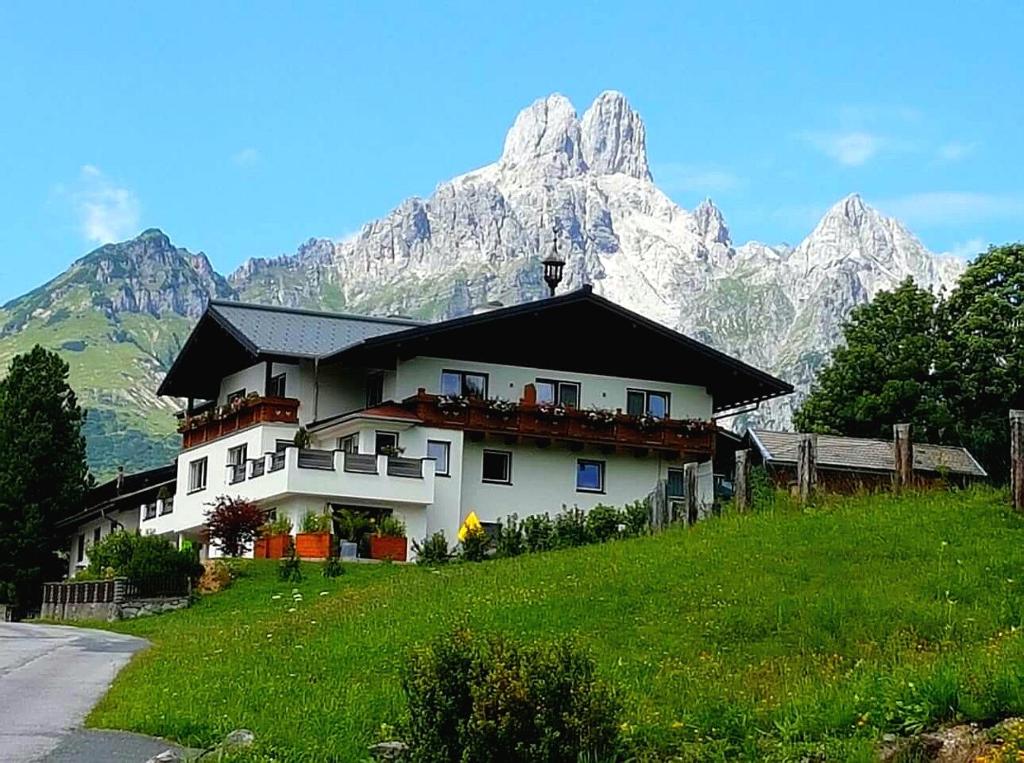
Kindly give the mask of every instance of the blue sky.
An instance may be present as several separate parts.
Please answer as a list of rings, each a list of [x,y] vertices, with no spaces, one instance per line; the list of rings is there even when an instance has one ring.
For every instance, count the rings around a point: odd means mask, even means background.
[[[344,237],[412,194],[427,195],[441,180],[495,160],[518,109],[553,91],[567,94],[580,112],[603,89],[622,90],[647,123],[649,157],[657,183],[684,207],[710,195],[724,211],[736,241],[793,242],[803,238],[830,203],[855,190],[884,212],[902,217],[931,250],[970,254],[989,244],[1024,238],[1024,71],[1019,52],[1024,2],[757,3],[700,1],[657,4],[329,3],[0,3],[0,302],[38,285],[102,242],[159,226],[179,245],[206,252],[220,271],[229,272],[247,257],[289,253],[310,236]]]

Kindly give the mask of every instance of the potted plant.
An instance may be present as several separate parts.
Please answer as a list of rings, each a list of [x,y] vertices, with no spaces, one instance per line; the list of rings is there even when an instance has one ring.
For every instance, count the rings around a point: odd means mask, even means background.
[[[332,536],[331,532],[333,524],[331,515],[309,511],[304,515],[300,531],[296,536],[295,542],[297,555],[303,559],[325,559],[333,555]]]
[[[292,522],[287,516],[281,516],[267,523],[261,528],[259,538],[255,541],[254,554],[255,558],[278,559],[282,558],[291,542]]]
[[[403,521],[393,516],[386,516],[380,522],[377,529],[377,534],[370,537],[370,556],[374,559],[398,561],[406,561],[407,555],[406,529]]]

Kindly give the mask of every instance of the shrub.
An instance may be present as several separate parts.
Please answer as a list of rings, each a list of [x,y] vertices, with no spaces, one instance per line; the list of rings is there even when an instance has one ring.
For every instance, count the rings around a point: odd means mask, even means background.
[[[295,433],[293,440],[293,445],[298,448],[303,449],[309,448],[311,443],[311,437],[309,433],[304,427],[300,426]]]
[[[461,542],[461,551],[460,555],[463,560],[470,562],[478,562],[484,560],[491,545],[491,541],[490,537],[484,529],[480,527],[470,527]]]
[[[496,555],[500,557],[512,557],[520,555],[526,551],[526,545],[522,527],[517,515],[513,514],[505,518],[505,522],[500,525],[495,543]]]
[[[406,664],[402,684],[410,712],[406,737],[412,761],[446,761],[472,763],[494,760],[498,750],[504,762],[606,760],[614,757],[619,742],[618,705],[607,688],[596,679],[593,660],[570,640],[524,646],[498,637],[484,638],[463,630],[446,635],[415,651]]]
[[[202,575],[203,569],[192,550],[177,550],[167,539],[152,535],[143,536],[132,532],[120,531],[108,535],[89,549],[89,577],[96,579],[113,575],[129,577],[135,580],[143,580],[162,577],[187,577],[194,580]]]
[[[638,500],[625,505],[622,511],[622,519],[625,526],[624,534],[629,537],[634,537],[644,535],[650,533],[650,508],[647,502],[643,500]]]
[[[526,548],[530,553],[553,549],[553,524],[549,515],[545,514],[526,517],[522,522],[522,529]]]
[[[285,515],[281,515],[259,527],[259,536],[271,536],[287,534],[291,534],[293,527],[293,523],[289,517]]]
[[[341,576],[344,572],[343,566],[340,560],[334,556],[330,556],[324,560],[322,568],[322,576],[325,578],[333,578]]]
[[[587,531],[593,541],[598,542],[605,542],[618,536],[620,532],[620,525],[624,524],[620,513],[616,508],[602,504],[597,504],[586,514],[586,525]]]
[[[301,528],[301,533],[323,533],[332,531],[332,520],[330,515],[313,511],[307,511],[303,517]]]
[[[443,531],[437,531],[423,540],[422,544],[414,540],[412,544],[413,549],[417,556],[417,563],[428,565],[438,565],[447,563],[451,556],[447,540]]]
[[[552,548],[568,548],[586,545],[592,541],[591,536],[588,531],[585,514],[577,506],[570,509],[563,507],[563,511],[556,515],[553,523],[552,536]]]
[[[210,541],[218,546],[226,556],[235,557],[241,556],[249,550],[250,545],[255,539],[264,523],[264,513],[254,504],[240,497],[219,496],[215,503],[209,504],[212,508],[206,512],[206,525]]]
[[[288,550],[279,562],[278,573],[279,579],[284,582],[301,582],[303,576],[300,562],[294,544],[289,544]]]
[[[405,523],[400,519],[392,515],[388,515],[381,520],[378,526],[378,535],[385,537],[398,537],[402,538],[406,537],[406,530]]]

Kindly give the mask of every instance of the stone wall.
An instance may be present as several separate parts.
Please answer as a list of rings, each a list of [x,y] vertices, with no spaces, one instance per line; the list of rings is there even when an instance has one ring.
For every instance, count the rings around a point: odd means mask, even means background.
[[[191,605],[191,595],[184,595],[144,598],[127,596],[128,585],[124,577],[106,581],[88,581],[45,584],[40,616],[45,619],[74,621],[79,620],[97,620],[110,621],[129,619],[182,609]]]
[[[142,599],[128,599],[120,605],[117,619],[133,619],[139,617],[164,613],[189,607],[192,598],[186,595],[179,597],[166,597]]]

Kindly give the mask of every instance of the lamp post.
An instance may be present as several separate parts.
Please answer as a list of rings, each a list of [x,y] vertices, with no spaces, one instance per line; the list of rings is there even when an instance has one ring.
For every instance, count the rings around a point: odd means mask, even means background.
[[[565,261],[558,256],[557,228],[553,233],[553,253],[542,262],[543,266],[544,279],[550,290],[550,296],[554,298],[556,289],[562,278]]]

